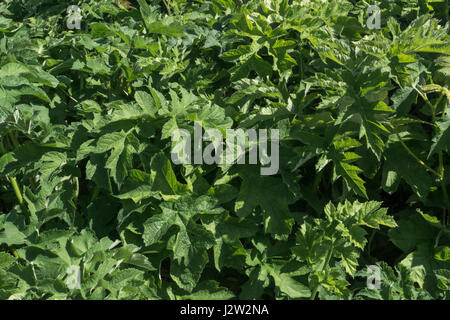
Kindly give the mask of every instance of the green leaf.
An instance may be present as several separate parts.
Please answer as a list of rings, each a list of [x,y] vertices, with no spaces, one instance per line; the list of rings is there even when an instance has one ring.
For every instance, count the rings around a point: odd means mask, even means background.
[[[26,235],[21,232],[12,222],[5,222],[0,228],[0,244],[5,244],[9,246],[14,245],[19,245],[29,243],[26,239]]]
[[[450,113],[447,113],[444,117],[440,118],[436,123],[436,124],[439,128],[439,133],[436,134],[433,138],[433,144],[431,145],[430,150],[427,157],[430,158],[432,155],[437,153],[443,150],[447,149],[450,144]]]
[[[131,199],[137,203],[144,199],[156,196],[157,192],[153,190],[153,180],[151,175],[139,170],[134,169],[129,171],[128,176],[125,181],[121,189],[121,193],[114,196],[120,199]]]
[[[364,181],[357,174],[363,171],[361,169],[354,165],[339,161],[336,161],[335,166],[336,174],[343,177],[349,186],[351,190],[353,190],[356,194],[361,196],[365,198],[368,198],[366,189],[364,185]]]
[[[356,248],[355,248],[351,246],[341,246],[343,247],[338,247],[336,248],[336,252],[339,258],[341,263],[345,269],[346,272],[351,275],[354,276],[356,272],[358,264],[359,253]]]
[[[407,152],[404,149],[398,142],[388,147],[385,153],[386,160],[383,169],[383,175],[387,176],[387,173],[391,171],[396,172],[397,175],[407,182],[417,195],[422,198],[426,197],[432,184],[432,179],[426,169],[422,166]]]
[[[242,290],[239,297],[244,300],[253,299],[260,299],[264,291],[264,288],[267,287],[266,281],[268,274],[266,269],[257,267],[252,269],[249,275],[249,280],[242,285]]]
[[[285,294],[289,297],[294,299],[310,297],[311,293],[310,289],[306,286],[295,280],[291,277],[285,274],[278,274],[275,272],[271,272],[271,276],[274,278],[275,286],[279,288],[279,290]]]
[[[147,25],[147,29],[148,33],[160,34],[168,36],[176,36],[180,37],[184,35],[184,30],[183,26],[177,23],[165,24],[159,21],[155,22],[154,22]]]
[[[413,215],[408,218],[400,219],[396,228],[389,230],[388,234],[392,242],[404,252],[409,252],[414,249],[415,249],[417,245],[424,242],[426,243],[430,243],[434,241],[434,233],[430,225],[424,224],[422,218],[417,215]]]
[[[234,298],[234,294],[225,288],[220,286],[218,282],[213,280],[208,280],[210,281],[205,281],[198,284],[195,288],[192,293],[179,297],[184,300],[228,300]]]
[[[166,139],[170,138],[175,131],[179,129],[177,122],[175,117],[172,118],[166,122],[162,128],[162,132],[161,139]]]
[[[148,114],[154,117],[157,112],[157,108],[151,95],[143,91],[137,91],[135,94],[135,99],[143,110]]]
[[[6,269],[13,264],[16,260],[16,258],[5,252],[0,252],[0,268],[5,269]]]
[[[176,177],[171,164],[170,160],[165,157],[162,153],[158,153],[152,158],[151,165],[152,176],[153,186],[152,190],[158,192],[163,195],[180,195],[185,193],[189,191],[188,186],[179,182]]]
[[[171,277],[179,287],[191,293],[196,286],[203,270],[208,260],[207,252],[203,252],[195,250],[190,263],[186,265],[175,260],[171,262],[170,271]]]
[[[261,176],[257,170],[250,167],[245,167],[246,169],[241,169],[240,173],[243,180],[238,197],[235,204],[235,209],[238,216],[244,218],[251,214],[258,206],[262,209],[262,213],[264,218],[264,228],[266,232],[277,236],[281,236],[289,234],[293,223],[293,219],[288,206],[294,200],[287,187],[280,179],[266,176]]]
[[[145,245],[149,246],[155,243],[165,234],[166,234],[170,227],[176,223],[176,216],[175,212],[166,212],[164,213],[155,215],[148,219],[144,224],[144,229],[143,238]]]
[[[445,261],[450,260],[450,247],[446,246],[441,246],[434,249],[434,258],[437,260],[441,261]]]
[[[352,243],[357,247],[364,249],[365,246],[367,242],[366,238],[367,232],[362,228],[358,226],[354,225],[349,228],[348,233],[349,238],[351,242]],[[343,234],[346,235],[346,233]]]

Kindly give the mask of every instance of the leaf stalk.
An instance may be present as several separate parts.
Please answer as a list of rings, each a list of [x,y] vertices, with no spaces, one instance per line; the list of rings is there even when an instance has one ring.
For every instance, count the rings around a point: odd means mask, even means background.
[[[20,188],[15,177],[10,177],[6,179],[8,179],[12,187],[16,197],[21,207],[25,210],[26,210],[26,206],[25,208],[23,197],[21,193]],[[6,154],[7,152],[2,141],[0,141],[0,151],[2,154]]]
[[[334,242],[333,242],[327,253],[327,255],[323,266],[322,267],[321,272],[327,271],[327,269],[332,256],[332,255],[334,248]],[[310,300],[315,300],[315,298],[317,294],[320,283],[317,283],[314,288],[311,295]],[[325,277],[327,276],[327,272],[326,273]]]

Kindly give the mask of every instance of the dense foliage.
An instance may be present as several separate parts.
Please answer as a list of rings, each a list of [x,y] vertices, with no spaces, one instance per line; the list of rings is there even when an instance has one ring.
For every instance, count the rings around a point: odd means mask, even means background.
[[[0,299],[445,299],[449,298],[450,264],[449,191],[450,185],[450,47],[448,1],[414,0],[355,1],[343,0],[196,0],[72,0],[3,0],[0,9]],[[280,169],[277,175],[261,176],[258,165],[175,165],[170,159],[172,133],[178,128],[192,129],[194,120],[206,128],[280,129]],[[81,29],[67,29],[67,6],[78,5],[82,11]],[[375,4],[381,8],[381,29],[367,28],[368,6]],[[366,288],[369,266],[380,267],[381,288]],[[80,287],[72,287],[67,280],[78,266],[81,274]]]

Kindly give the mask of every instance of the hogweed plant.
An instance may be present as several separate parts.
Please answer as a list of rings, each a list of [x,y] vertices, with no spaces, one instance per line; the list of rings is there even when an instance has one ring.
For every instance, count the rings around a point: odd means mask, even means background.
[[[449,226],[450,142],[450,47],[448,1],[259,0],[247,1],[221,0],[130,0],[28,1],[4,0],[0,5],[0,299],[448,299],[450,272]]]

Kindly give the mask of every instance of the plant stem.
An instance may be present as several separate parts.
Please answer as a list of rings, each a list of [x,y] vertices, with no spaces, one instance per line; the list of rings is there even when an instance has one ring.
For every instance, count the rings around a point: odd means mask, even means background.
[[[442,152],[443,151],[439,152],[439,162],[441,177],[441,185],[445,203],[448,211],[450,214],[450,203],[446,186],[445,179],[445,169],[443,161],[443,156]],[[445,117],[449,100],[447,97],[444,107],[441,117],[441,118]],[[448,221],[446,221],[446,212],[444,208],[443,219],[443,225],[447,225]],[[447,22],[449,22],[448,15],[448,0],[446,2],[446,6]]]
[[[163,0],[163,2],[167,10],[169,15],[171,15],[171,10],[169,5],[167,1],[168,0]]]
[[[78,199],[79,195],[79,181],[77,177],[73,178],[73,181],[75,185],[74,196],[75,199]]]
[[[368,247],[367,251],[370,258],[371,257],[371,253],[372,241],[376,233],[376,229],[373,229],[368,242]]]
[[[450,99],[447,99],[442,113],[441,117],[444,117],[446,113],[449,100]]]
[[[18,201],[21,207],[25,210],[26,208],[24,204],[23,197],[21,193],[20,188],[15,177],[11,177],[6,179],[10,180],[9,181],[12,187]],[[6,154],[7,153],[2,141],[0,141],[0,151],[2,154]]]
[[[13,131],[9,131],[9,136],[12,143],[15,149],[16,148],[20,147],[20,145]]]
[[[6,148],[4,146],[2,141],[0,139],[0,151],[2,154],[6,154],[7,152],[6,153]]]
[[[323,173],[323,171],[320,171],[320,172],[316,174],[314,179],[313,186],[313,190],[317,190],[321,181]]]
[[[443,154],[441,150],[438,154],[439,159],[439,163],[438,174],[441,186],[445,206],[443,210],[443,225],[446,225],[446,210],[450,210],[450,204],[446,185],[445,180],[445,170],[443,160]],[[444,91],[433,107],[432,103],[428,99],[426,95],[425,95],[419,90],[415,88],[418,93],[419,93],[426,103],[430,106],[432,114],[433,123],[436,123],[435,111],[442,98],[444,97]],[[441,115],[441,118],[445,117],[448,103],[448,99],[447,99]],[[448,23],[448,0],[445,1],[446,18]],[[435,133],[437,130],[435,126]],[[427,165],[422,162],[425,166]],[[411,154],[414,156],[416,155]]]
[[[21,205],[24,210],[26,210],[26,208],[24,205],[23,198],[19,187],[16,179],[14,178],[16,177],[11,177],[11,183],[13,187],[15,193],[20,205]],[[20,147],[20,145],[13,131],[9,131],[9,136],[13,146],[16,149]]]
[[[442,92],[440,97],[439,98],[436,102],[434,108],[436,111],[439,104],[443,98],[445,96],[446,96],[444,92]],[[445,107],[442,114],[443,117],[445,114]]]
[[[439,153],[439,172],[441,176],[440,179],[441,187],[444,199],[444,201],[446,208],[443,213],[443,224],[446,225],[446,213],[446,209],[450,212],[450,203],[449,199],[446,185],[445,180],[445,170],[443,160],[443,154],[441,150]]]
[[[414,88],[426,103],[430,108],[431,110],[433,124],[434,123],[436,122],[435,112],[436,108],[436,104],[434,107],[428,99],[426,95],[424,94],[418,89],[414,86]]]
[[[396,133],[396,135],[402,145],[409,154],[421,165],[428,170],[434,174],[438,177],[441,178],[441,177],[440,173],[439,173],[430,167],[414,154],[411,150],[405,143],[398,133]]]
[[[438,247],[439,245],[440,238],[443,233],[443,230],[445,229],[441,229],[438,234],[435,240],[434,248]]]
[[[90,202],[92,203],[98,196],[100,192],[100,187],[97,185],[94,190],[92,195],[91,200]]]
[[[16,179],[14,178],[16,177],[11,177],[10,180],[12,186],[17,199],[19,203],[23,208],[24,205],[23,198],[19,187]]]
[[[448,1],[450,0],[445,0],[444,3],[444,10],[446,19],[446,23],[448,23],[450,21],[449,16],[449,6]]]
[[[14,256],[18,259],[20,259],[20,257],[17,251],[18,250],[13,249],[12,252]]]
[[[327,271],[326,270],[327,268],[331,259],[334,247],[334,242],[333,242],[327,253],[327,255],[323,266],[322,267],[321,272]],[[320,284],[318,283],[314,288],[311,295],[310,300],[314,300],[317,294],[318,290]]]

